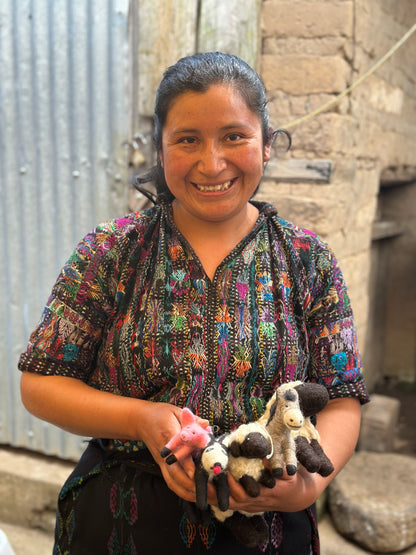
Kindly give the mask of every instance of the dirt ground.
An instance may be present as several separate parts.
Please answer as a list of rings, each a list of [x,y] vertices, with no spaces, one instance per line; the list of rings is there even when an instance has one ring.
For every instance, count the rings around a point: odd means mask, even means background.
[[[416,383],[400,383],[390,380],[385,380],[376,387],[374,393],[390,396],[398,399],[401,403],[397,434],[397,438],[395,444],[395,452],[410,455],[416,456]]]

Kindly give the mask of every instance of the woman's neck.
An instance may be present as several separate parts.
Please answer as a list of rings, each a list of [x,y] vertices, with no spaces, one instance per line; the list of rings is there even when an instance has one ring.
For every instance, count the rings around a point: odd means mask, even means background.
[[[253,228],[257,220],[259,212],[257,208],[252,204],[248,202],[247,209],[243,214],[239,214],[237,217],[218,222],[206,221],[195,218],[188,214],[184,215],[180,207],[173,200],[173,216],[176,226],[189,243],[198,257],[208,276],[212,279],[218,266],[243,238],[247,236]]]

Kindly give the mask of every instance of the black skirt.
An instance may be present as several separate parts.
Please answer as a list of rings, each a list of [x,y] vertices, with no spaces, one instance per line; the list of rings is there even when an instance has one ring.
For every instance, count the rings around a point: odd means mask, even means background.
[[[181,499],[168,488],[157,465],[147,450],[134,454],[109,451],[104,440],[92,440],[60,492],[58,503],[55,536],[54,555],[194,555],[199,554],[216,555],[253,554],[296,555],[319,555],[319,542],[314,507],[295,513],[265,513],[261,525],[266,527],[268,538],[255,547],[246,547],[234,536],[226,522],[222,524],[212,517],[196,521]],[[247,519],[247,527],[243,526],[249,539],[255,520]],[[236,517],[245,519],[240,513],[234,513]]]

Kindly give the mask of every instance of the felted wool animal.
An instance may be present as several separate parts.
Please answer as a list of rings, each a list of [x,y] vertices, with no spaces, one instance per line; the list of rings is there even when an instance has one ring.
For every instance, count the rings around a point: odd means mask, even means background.
[[[275,480],[268,468],[265,467],[263,460],[272,456],[273,450],[273,443],[269,433],[263,425],[258,422],[251,423],[240,425],[237,429],[230,433],[226,439],[229,454],[228,465],[228,470],[235,480],[239,482],[250,496],[257,497],[260,492],[260,484],[273,489],[275,484]]]
[[[228,446],[228,471],[243,487],[249,496],[256,497],[260,494],[260,484],[270,488],[274,487],[275,479],[265,466],[263,460],[270,457],[273,451],[272,439],[264,426],[256,422],[241,425],[227,436],[224,440]],[[228,527],[239,542],[248,547],[254,547],[267,541],[269,532],[262,512],[256,513],[249,513],[242,511],[222,511],[216,507],[211,507],[214,516],[227,527]]]
[[[216,489],[218,505],[209,507],[216,519],[224,524],[243,545],[253,547],[266,541],[268,537],[268,528],[262,513],[254,514],[234,511],[228,509],[230,492],[227,477],[227,470],[230,471],[230,461],[251,462],[256,461],[255,475],[259,476],[265,469],[261,459],[270,453],[271,445],[271,439],[264,428],[261,432],[254,423],[249,425],[242,425],[234,432],[211,441],[209,445],[204,449],[197,461],[195,473],[196,493],[196,507],[203,512],[199,515],[202,520],[207,520],[203,513],[208,509],[207,498],[207,484],[211,480]],[[186,509],[189,518],[194,522],[196,514],[188,505]],[[253,487],[254,479],[247,481],[249,489]],[[249,470],[247,467],[244,472],[246,477]],[[269,474],[269,479],[273,480],[274,486],[274,480]],[[234,453],[235,457],[231,453],[231,449]],[[256,456],[261,457],[256,460]],[[247,483],[243,479],[243,484]]]
[[[181,431],[170,439],[170,440],[163,448],[160,453],[161,457],[165,459],[167,464],[171,464],[205,448],[213,437],[212,430],[208,423],[203,421],[198,422],[192,411],[185,407],[181,412]]]
[[[273,477],[279,478],[283,476],[284,466],[288,475],[294,475],[297,471],[297,467],[296,446],[294,438],[291,432],[299,430],[305,421],[299,403],[299,395],[293,384],[298,382],[291,382],[287,384],[283,384],[277,388],[271,398],[267,403],[265,413],[256,421],[265,426],[271,437],[273,442],[273,453],[269,460]]]
[[[296,455],[299,462],[311,473],[317,472],[324,477],[329,476],[334,470],[332,463],[324,452],[320,444],[320,438],[319,433],[312,422],[311,418],[325,408],[329,400],[329,396],[325,387],[319,384],[313,383],[301,383],[295,387],[298,394],[302,413],[304,417],[304,422],[301,428],[293,433],[295,439],[296,451]]]
[[[229,487],[227,477],[227,471],[229,459],[227,447],[224,443],[224,435],[217,439],[211,438],[210,442],[205,448],[197,459],[195,471],[196,501],[196,505],[200,510],[204,510],[208,509],[207,498],[207,486],[208,482],[212,482],[216,489],[218,505],[220,511],[227,511],[229,504]]]

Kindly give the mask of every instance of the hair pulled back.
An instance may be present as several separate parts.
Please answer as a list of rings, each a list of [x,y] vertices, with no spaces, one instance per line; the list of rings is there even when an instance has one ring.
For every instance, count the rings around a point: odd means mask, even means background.
[[[243,97],[249,109],[259,117],[261,124],[264,145],[272,143],[273,133],[269,126],[269,120],[265,87],[259,75],[245,62],[236,56],[218,52],[208,52],[195,54],[180,59],[166,70],[157,91],[154,112],[154,131],[153,140],[157,153],[162,150],[162,134],[169,110],[174,100],[180,95],[190,91],[194,91],[204,93],[213,85],[221,84],[235,87]],[[144,175],[137,178],[138,185],[151,181],[155,183],[158,194],[165,193],[170,199],[174,198],[167,186],[158,155],[157,165]],[[144,191],[138,186],[139,190]]]

